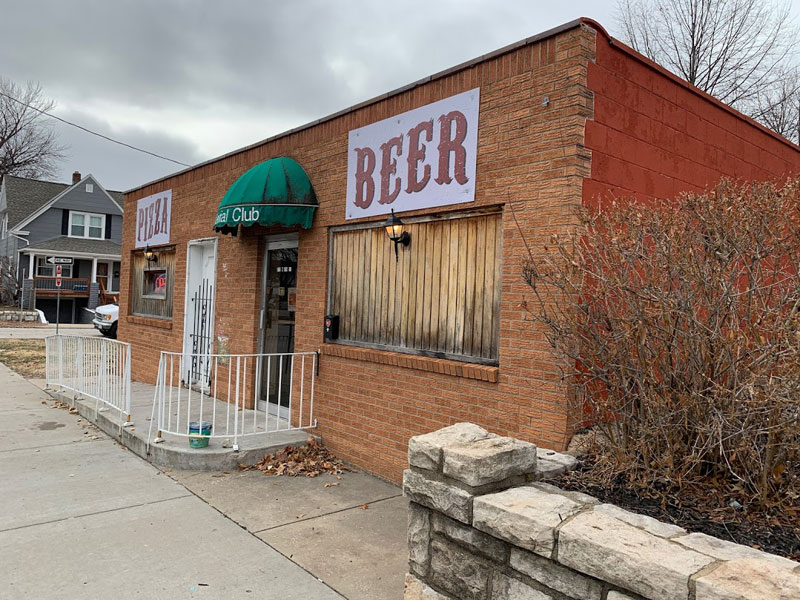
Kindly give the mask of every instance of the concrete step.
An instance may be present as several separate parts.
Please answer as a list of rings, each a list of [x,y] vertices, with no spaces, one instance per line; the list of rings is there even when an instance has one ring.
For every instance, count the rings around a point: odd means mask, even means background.
[[[81,417],[94,424],[105,433],[147,461],[164,468],[186,470],[235,471],[239,464],[253,464],[261,460],[265,454],[273,453],[287,446],[302,446],[312,434],[303,430],[281,431],[238,437],[239,451],[223,446],[224,439],[212,438],[206,448],[190,448],[188,438],[165,434],[163,443],[152,443],[150,437],[155,438],[156,432],[150,428],[149,417],[143,417],[140,410],[139,418],[144,422],[134,421],[126,425],[116,409],[104,409],[104,403],[90,399],[73,397],[72,393],[50,389],[44,389],[53,399],[63,402],[76,409]]]

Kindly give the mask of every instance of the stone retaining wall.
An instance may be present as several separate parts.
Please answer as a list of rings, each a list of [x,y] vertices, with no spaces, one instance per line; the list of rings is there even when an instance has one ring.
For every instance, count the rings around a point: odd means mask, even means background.
[[[405,600],[721,600],[800,600],[800,563],[675,526],[604,503],[584,494],[566,491],[536,480],[573,468],[573,457],[536,448],[532,444],[490,434],[476,425],[463,423],[409,440],[409,469],[404,472],[403,492],[409,499],[409,572],[406,578]]]
[[[20,311],[17,309],[2,309],[0,312],[0,321],[20,321]],[[38,321],[39,319],[38,313],[34,311],[22,311],[22,321],[27,322]]]

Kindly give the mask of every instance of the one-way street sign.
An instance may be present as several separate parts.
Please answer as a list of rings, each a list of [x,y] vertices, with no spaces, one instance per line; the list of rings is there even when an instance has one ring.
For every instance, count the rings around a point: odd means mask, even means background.
[[[46,262],[50,264],[71,265],[73,264],[73,258],[69,257],[62,257],[50,256],[46,258]]]

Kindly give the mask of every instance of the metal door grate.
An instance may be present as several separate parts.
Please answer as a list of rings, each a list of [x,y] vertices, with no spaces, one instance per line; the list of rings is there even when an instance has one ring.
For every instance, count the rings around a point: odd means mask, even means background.
[[[212,325],[210,321],[212,317],[213,287],[209,279],[204,278],[190,299],[192,306],[192,330],[189,336],[191,344],[191,355],[189,379],[190,383],[204,382],[207,386],[210,381],[210,361],[209,356],[212,350],[211,337]]]

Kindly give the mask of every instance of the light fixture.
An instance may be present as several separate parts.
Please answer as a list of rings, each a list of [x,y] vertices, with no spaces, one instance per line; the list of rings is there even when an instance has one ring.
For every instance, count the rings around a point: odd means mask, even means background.
[[[394,244],[395,253],[397,262],[399,260],[398,249],[398,245],[408,246],[411,238],[410,234],[404,230],[404,225],[401,219],[394,214],[394,210],[392,208],[390,217],[384,224],[388,237]]]
[[[157,263],[158,259],[156,254],[147,244],[144,254],[146,260],[148,264],[153,264]]]

